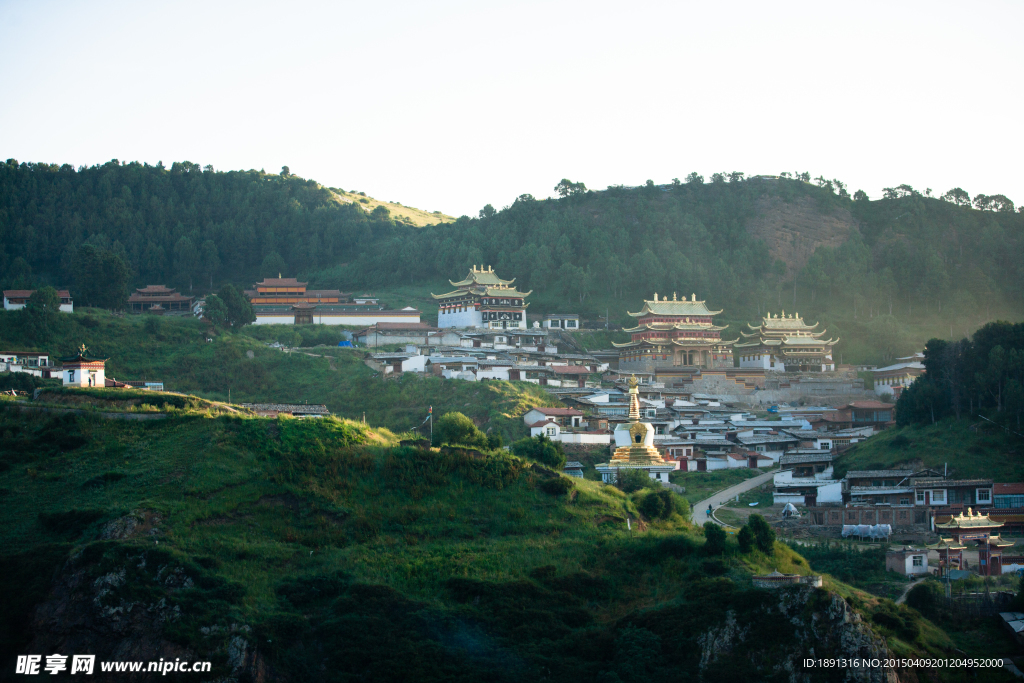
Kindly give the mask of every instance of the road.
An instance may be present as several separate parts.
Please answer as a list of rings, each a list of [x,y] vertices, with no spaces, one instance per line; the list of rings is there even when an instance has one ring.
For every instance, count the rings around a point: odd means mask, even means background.
[[[710,519],[707,514],[707,509],[710,503],[715,510],[729,500],[744,492],[766,483],[773,481],[774,474],[780,470],[776,469],[754,477],[745,481],[716,493],[707,499],[700,502],[693,507],[692,519],[695,524],[701,526]]]

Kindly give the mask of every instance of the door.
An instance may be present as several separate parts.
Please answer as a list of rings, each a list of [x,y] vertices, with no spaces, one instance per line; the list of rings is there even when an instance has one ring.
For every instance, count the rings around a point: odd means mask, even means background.
[[[702,472],[707,470],[707,463],[705,459],[697,460],[697,471]]]
[[[805,494],[805,505],[809,507],[816,506],[816,493],[814,494]]]

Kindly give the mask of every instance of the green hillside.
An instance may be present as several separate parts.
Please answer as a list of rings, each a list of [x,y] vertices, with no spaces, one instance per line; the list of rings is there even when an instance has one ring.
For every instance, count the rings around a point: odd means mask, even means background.
[[[451,410],[465,413],[484,428],[504,433],[506,441],[526,433],[521,417],[530,407],[562,405],[537,385],[523,382],[465,382],[405,373],[398,379],[384,379],[363,363],[365,350],[336,348],[342,331],[324,326],[246,327],[241,334],[216,334],[207,324],[188,317],[113,316],[107,312],[80,310],[74,314],[53,316],[42,326],[26,311],[0,312],[0,346],[17,350],[36,349],[58,357],[71,355],[84,342],[92,354],[109,359],[106,376],[124,380],[162,380],[169,391],[185,392],[221,401],[246,402],[323,403],[337,416],[361,420],[401,432],[422,426],[431,405],[437,417]],[[286,344],[327,343],[331,345],[286,352],[268,346],[264,340],[277,338]],[[25,376],[9,378],[6,382],[27,381]]]
[[[0,401],[0,653],[5,663],[31,646],[52,653],[68,642],[62,624],[74,624],[76,651],[96,652],[99,659],[210,659],[214,677],[317,681],[557,681],[776,680],[814,649],[814,657],[843,654],[852,642],[879,654],[882,641],[898,656],[952,653],[951,641],[913,611],[828,580],[846,601],[821,590],[779,594],[751,588],[750,574],[769,571],[808,573],[807,561],[782,544],[744,554],[728,539],[720,556],[676,513],[664,519],[644,518],[646,489],[629,495],[596,482],[563,479],[544,469],[506,454],[396,447],[394,434],[351,421],[267,419],[211,414],[203,404],[148,423],[18,410],[11,399]],[[101,399],[109,410],[123,391],[72,391],[82,400]],[[706,650],[710,632],[726,650]],[[956,680],[954,670],[938,670],[939,680]],[[870,622],[886,641],[876,640],[865,624]],[[819,669],[810,680],[832,680]],[[1003,680],[989,671],[977,680]],[[130,612],[131,629],[118,626]]]
[[[565,310],[618,325],[654,293],[696,294],[719,310],[729,338],[766,311],[798,312],[842,339],[835,352],[846,363],[880,363],[921,348],[928,338],[960,338],[991,319],[1019,320],[1024,315],[1023,216],[1001,195],[969,197],[961,190],[937,199],[900,185],[875,202],[835,181],[715,174],[708,183],[694,173],[681,183],[588,191],[579,183],[561,183],[562,199],[541,201],[525,194],[500,211],[486,205],[477,216],[429,225],[429,214],[400,214],[398,203],[388,205],[293,175],[250,170],[222,172],[185,161],[168,167],[116,162],[87,168],[9,161],[0,165],[0,275],[4,286],[69,285],[79,304],[118,307],[132,284],[166,283],[200,295],[228,282],[247,286],[263,275],[297,274],[316,286],[375,292],[391,305],[418,304],[429,317],[436,314],[428,294],[463,276],[471,265],[489,264],[531,294],[531,315]]]

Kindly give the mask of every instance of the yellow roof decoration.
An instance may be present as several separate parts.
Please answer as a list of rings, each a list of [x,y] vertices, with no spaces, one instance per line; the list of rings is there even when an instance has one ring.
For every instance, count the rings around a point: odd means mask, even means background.
[[[506,287],[514,282],[515,278],[511,280],[504,280],[498,277],[494,272],[491,266],[484,267],[482,264],[478,270],[477,265],[473,265],[467,275],[466,279],[458,282],[450,281],[453,287],[465,287],[477,285],[484,285],[494,287]]]
[[[984,515],[979,512],[973,512],[972,508],[968,508],[966,514],[962,512],[952,517],[948,522],[942,523],[935,522],[935,529],[959,530],[962,529],[985,528],[998,528],[1003,526],[1002,523],[991,520],[988,515]]]
[[[653,300],[644,300],[644,307],[638,313],[626,312],[633,317],[641,317],[647,315],[685,316],[713,316],[721,313],[721,310],[712,311],[707,308],[704,301],[698,301],[693,293],[690,300],[678,300],[674,293],[672,300],[665,298],[660,300],[656,292]]]

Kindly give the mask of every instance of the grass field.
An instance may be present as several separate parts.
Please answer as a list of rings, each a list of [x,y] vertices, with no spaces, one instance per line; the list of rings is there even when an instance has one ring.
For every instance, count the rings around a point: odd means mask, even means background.
[[[464,412],[485,429],[498,430],[509,440],[528,434],[521,417],[530,407],[562,405],[539,386],[523,382],[470,382],[405,374],[397,379],[385,379],[364,364],[364,349],[339,349],[335,345],[289,353],[267,346],[267,342],[301,343],[304,336],[312,342],[340,339],[341,330],[324,326],[287,326],[245,327],[242,333],[211,335],[209,328],[196,319],[175,317],[113,316],[105,312],[87,310],[58,318],[55,328],[42,335],[33,333],[21,312],[0,312],[0,343],[7,347],[34,348],[60,356],[69,355],[83,342],[95,356],[108,358],[106,375],[121,380],[137,379],[162,380],[168,390],[185,392],[220,401],[248,402],[321,403],[341,417],[362,420],[400,432],[421,427],[432,405],[436,419],[448,411]]]
[[[405,206],[399,203],[378,200],[357,192],[346,191],[331,190],[343,201],[349,203],[359,203],[368,214],[378,206],[386,207],[394,219],[398,219],[417,227],[434,224],[453,222],[455,218],[439,212],[433,212]]]
[[[882,469],[919,463],[942,472],[948,467],[949,476],[955,478],[991,477],[997,482],[1024,482],[1024,462],[1019,455],[1024,452],[1024,439],[980,420],[976,423],[949,419],[934,425],[915,426],[886,430],[847,451],[835,464],[836,477],[842,477],[849,470]]]

